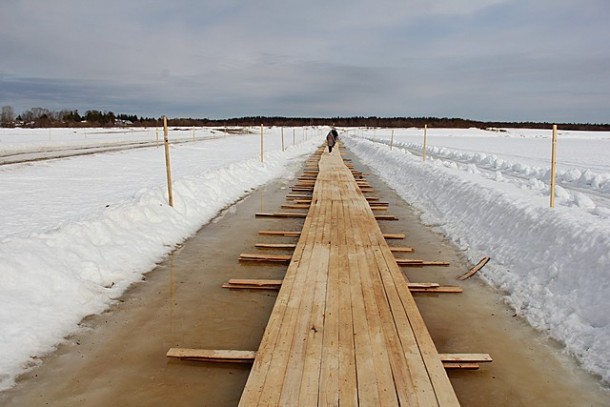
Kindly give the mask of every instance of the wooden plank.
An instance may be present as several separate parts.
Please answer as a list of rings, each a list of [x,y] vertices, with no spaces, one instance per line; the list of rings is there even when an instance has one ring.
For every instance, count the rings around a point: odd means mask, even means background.
[[[334,195],[331,204],[331,231],[327,286],[324,312],[325,318],[319,381],[318,405],[339,405],[339,382],[340,378],[339,363],[340,302],[339,293],[339,269],[346,270],[341,265],[341,259],[338,255],[339,248],[338,243],[341,239],[340,226],[339,220],[342,214],[342,208]]]
[[[390,250],[394,253],[398,252],[401,253],[409,253],[414,252],[414,249],[411,247],[392,247],[391,245]]]
[[[407,236],[405,234],[399,233],[386,233],[382,236],[386,239],[403,239]]]
[[[442,364],[445,369],[452,369],[471,370],[478,370],[481,366],[477,363],[471,363],[443,362]]]
[[[374,361],[371,337],[369,330],[368,321],[364,301],[362,297],[362,284],[360,276],[359,265],[363,262],[361,249],[363,244],[360,240],[360,237],[353,233],[346,232],[347,244],[347,252],[349,268],[351,272],[350,281],[350,291],[354,334],[354,343],[356,367],[358,400],[361,405],[367,405],[376,406],[380,405]],[[347,231],[353,232],[355,229],[350,216],[345,216],[345,227]],[[346,212],[347,215],[351,214],[349,206]]]
[[[440,286],[438,287],[428,287],[430,288],[422,287],[409,287],[410,292],[415,293],[462,293],[463,291],[462,287],[452,286]]]
[[[376,215],[374,216],[376,220],[385,220],[396,221],[400,219],[393,215]]]
[[[438,287],[441,285],[438,283],[429,283],[431,282],[418,283],[408,282],[407,284],[409,288],[431,288]]]
[[[265,286],[276,286],[279,288],[282,284],[284,280],[278,279],[231,279],[226,283],[229,285],[240,285]]]
[[[489,354],[478,353],[458,354],[451,354],[439,353],[439,356],[442,362],[476,363],[487,363],[493,361]]]
[[[241,253],[238,261],[248,261],[271,262],[278,262],[283,263],[290,262],[292,255],[277,255],[265,254],[245,253]]]
[[[277,212],[273,213],[256,213],[255,216],[258,217],[265,217],[284,218],[304,218],[308,215],[306,213],[286,212]]]
[[[228,283],[223,284],[222,288],[241,289],[267,289],[276,290],[280,288],[283,280],[275,280],[243,279],[231,279]],[[437,283],[407,283],[411,292],[426,293],[424,292],[433,293],[460,293],[464,291],[460,287],[450,286],[441,286]]]
[[[255,247],[263,249],[292,249],[296,248],[296,244],[282,243],[274,243],[276,244],[270,243],[257,243],[256,242]]]
[[[396,263],[400,266],[410,266],[414,267],[431,266],[449,266],[450,264],[449,262],[441,261],[427,261],[416,259],[395,259]]]
[[[386,207],[381,207],[383,206],[377,207],[373,206],[372,208],[371,206],[371,210],[376,211],[385,211],[389,209]]]
[[[278,231],[263,230],[259,231],[260,235],[279,236],[293,237],[297,237],[301,235],[301,231]]]
[[[168,358],[176,358],[184,360],[189,360],[207,362],[218,362],[241,363],[252,363],[256,355],[256,351],[228,350],[215,350],[199,349],[177,348],[170,348],[166,355]]]
[[[282,204],[281,207],[283,209],[309,209],[310,205],[308,204]]]
[[[458,280],[465,280],[471,277],[475,274],[481,269],[489,262],[490,258],[490,257],[486,256],[481,259],[476,265],[467,272],[464,274],[458,277]]]
[[[300,199],[311,199],[312,195],[310,194],[298,194],[290,193],[286,195],[287,198]]]

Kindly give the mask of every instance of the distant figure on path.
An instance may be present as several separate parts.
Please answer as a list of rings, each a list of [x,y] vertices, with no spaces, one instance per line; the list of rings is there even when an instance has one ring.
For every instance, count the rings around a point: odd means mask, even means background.
[[[336,140],[335,136],[332,129],[328,134],[326,138],[329,150],[329,153],[332,153],[332,149],[335,144]],[[336,133],[336,129],[334,132]]]
[[[337,131],[333,126],[330,131],[330,134],[331,132],[336,142],[339,138],[339,136]]]

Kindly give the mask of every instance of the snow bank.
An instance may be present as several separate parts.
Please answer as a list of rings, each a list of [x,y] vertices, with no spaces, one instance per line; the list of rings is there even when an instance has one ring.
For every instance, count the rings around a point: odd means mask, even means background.
[[[130,285],[151,269],[180,243],[208,222],[224,208],[242,197],[252,189],[265,184],[274,178],[291,176],[290,168],[296,169],[295,163],[303,161],[322,141],[312,139],[283,151],[266,152],[264,164],[257,156],[259,149],[252,149],[254,157],[226,164],[218,163],[224,157],[214,156],[211,142],[195,153],[199,160],[209,160],[212,164],[195,170],[183,168],[174,179],[174,209],[167,205],[165,182],[150,183],[147,187],[122,194],[119,200],[100,210],[89,209],[86,214],[76,214],[66,206],[49,220],[45,213],[37,214],[33,205],[25,209],[32,218],[41,219],[28,225],[12,225],[10,233],[0,236],[0,263],[2,267],[2,282],[0,294],[0,390],[11,387],[17,375],[38,362],[35,357],[50,351],[70,333],[85,316],[102,312]],[[77,207],[84,192],[67,179],[64,183],[65,193],[52,196],[50,191],[44,191],[38,200],[52,200],[64,195]],[[23,176],[31,169],[30,165],[7,170],[4,177],[14,177],[14,189],[18,193],[17,180],[22,184],[35,178]],[[143,157],[143,151],[114,155],[117,167],[122,162],[136,162]],[[86,172],[88,163],[97,161],[90,158],[83,161],[73,159],[70,172],[72,179],[74,171]],[[67,173],[66,160],[35,165],[61,169]],[[227,155],[236,156],[240,151],[230,149],[224,144]],[[112,180],[117,186],[128,181],[126,177]],[[95,200],[105,203],[106,196],[97,196]],[[8,208],[15,213],[21,208]],[[62,207],[62,201],[53,206]],[[235,142],[245,144],[245,139]]]
[[[586,369],[601,376],[606,383],[610,381],[610,249],[610,220],[589,211],[590,204],[584,195],[580,197],[583,206],[548,208],[548,196],[540,192],[541,188],[533,178],[534,189],[503,181],[501,172],[485,177],[471,161],[486,161],[485,157],[465,156],[465,165],[438,159],[424,162],[404,149],[399,148],[389,149],[387,145],[352,137],[344,137],[347,147],[376,172],[406,200],[422,211],[422,218],[426,223],[436,225],[460,247],[464,249],[470,261],[475,262],[485,255],[490,255],[492,260],[481,273],[483,278],[506,293],[506,301],[533,326],[565,344],[566,348],[578,358]]]

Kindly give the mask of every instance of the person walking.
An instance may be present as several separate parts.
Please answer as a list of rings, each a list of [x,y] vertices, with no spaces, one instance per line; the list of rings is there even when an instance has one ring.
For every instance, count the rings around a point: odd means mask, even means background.
[[[328,147],[329,149],[329,153],[332,153],[332,149],[336,142],[336,139],[334,135],[332,129],[328,134],[326,138]],[[336,134],[336,131],[335,132]]]

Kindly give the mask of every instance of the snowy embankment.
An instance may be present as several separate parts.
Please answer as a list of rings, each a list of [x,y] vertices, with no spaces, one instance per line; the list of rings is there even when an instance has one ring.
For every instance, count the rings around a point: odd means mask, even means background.
[[[299,145],[294,135],[285,152],[281,151],[279,129],[266,129],[264,164],[260,160],[259,136],[255,134],[214,139],[172,146],[174,208],[168,207],[163,148],[151,148],[0,167],[0,198],[2,202],[0,241],[0,263],[2,267],[2,282],[0,290],[0,390],[11,387],[17,375],[38,362],[37,357],[50,351],[70,333],[76,330],[80,321],[87,315],[101,313],[131,284],[139,280],[179,244],[218,214],[221,210],[256,188],[278,177],[289,177],[323,140],[319,137],[299,138]],[[58,143],[74,144],[65,133]],[[27,150],[27,144],[18,149]]]
[[[610,219],[608,208],[597,206],[586,194],[559,192],[557,208],[549,209],[548,185],[534,176],[514,179],[494,166],[526,176],[527,164],[520,167],[492,163],[480,154],[459,153],[464,163],[445,159],[453,153],[446,149],[433,147],[428,150],[432,156],[426,161],[408,151],[409,144],[394,141],[392,151],[388,145],[389,137],[373,141],[346,135],[345,145],[377,173],[407,201],[420,209],[424,223],[436,226],[459,246],[473,263],[488,254],[493,259],[480,273],[484,279],[505,292],[507,302],[532,325],[565,344],[567,350],[576,356],[588,370],[601,376],[606,383],[610,381]],[[596,183],[587,182],[582,170],[579,187],[607,191],[607,174],[598,174]],[[491,165],[492,173],[485,170],[485,165]]]

